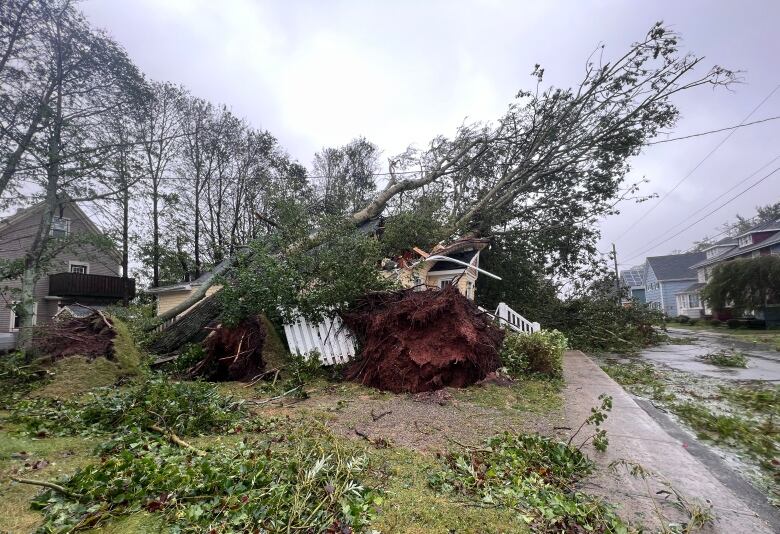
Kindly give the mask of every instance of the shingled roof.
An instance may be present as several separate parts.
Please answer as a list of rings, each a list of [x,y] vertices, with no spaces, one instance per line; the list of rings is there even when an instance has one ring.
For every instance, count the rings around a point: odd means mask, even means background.
[[[706,258],[706,254],[702,252],[694,252],[696,253],[676,254],[664,256],[648,257],[647,262],[652,269],[656,277],[659,281],[696,279],[696,274],[690,267]]]

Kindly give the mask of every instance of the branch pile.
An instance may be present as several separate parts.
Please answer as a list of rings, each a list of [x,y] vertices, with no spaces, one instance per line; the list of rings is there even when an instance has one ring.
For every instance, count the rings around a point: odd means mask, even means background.
[[[366,385],[395,392],[418,392],[438,390],[444,387],[465,387],[483,379],[500,366],[499,354],[504,335],[477,306],[459,293],[456,288],[450,287],[440,291],[406,291],[368,294],[351,309],[341,313],[344,324],[356,335],[362,349],[360,358],[351,364],[347,371],[348,378]]]
[[[68,356],[79,355],[92,359],[103,356],[108,359],[114,359],[114,350],[113,341],[116,336],[116,332],[110,321],[102,313],[96,312],[86,317],[80,318],[75,317],[46,326],[45,331],[39,332],[35,337],[35,348],[41,355],[54,361]]]
[[[256,315],[243,321],[234,327],[228,327],[221,324],[212,329],[204,341],[203,346],[206,356],[187,371],[190,377],[202,377],[209,381],[248,381],[262,372],[266,366],[261,355],[266,336],[266,330]]]

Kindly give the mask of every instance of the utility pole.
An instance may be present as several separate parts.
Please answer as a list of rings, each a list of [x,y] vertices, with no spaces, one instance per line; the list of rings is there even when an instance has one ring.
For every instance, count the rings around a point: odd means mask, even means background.
[[[616,279],[615,283],[616,287],[616,297],[619,305],[621,301],[620,279],[619,276],[617,257],[616,252],[616,248],[614,243],[612,243],[612,252],[614,264],[615,274]]]

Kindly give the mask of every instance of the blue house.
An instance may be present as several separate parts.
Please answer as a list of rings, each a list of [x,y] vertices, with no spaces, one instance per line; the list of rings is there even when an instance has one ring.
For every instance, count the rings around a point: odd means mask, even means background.
[[[644,271],[645,301],[651,308],[663,311],[667,316],[674,317],[678,315],[676,294],[683,291],[697,281],[697,273],[690,267],[705,259],[707,255],[703,252],[695,252],[695,253],[679,254],[663,256],[648,257],[645,263]]]
[[[631,301],[635,301],[641,303],[645,303],[644,265],[639,265],[626,270],[620,271],[620,278],[621,284],[626,291],[628,299],[627,303]]]

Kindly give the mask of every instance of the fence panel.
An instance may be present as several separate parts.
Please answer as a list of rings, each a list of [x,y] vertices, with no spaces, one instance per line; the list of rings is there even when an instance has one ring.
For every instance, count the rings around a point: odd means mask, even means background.
[[[312,324],[300,317],[293,322],[284,325],[284,330],[291,352],[301,355],[308,355],[314,351],[318,352],[320,361],[325,365],[331,365],[339,363],[344,363],[352,359],[356,353],[354,340],[351,334],[343,325],[339,317],[335,316],[331,318],[327,318],[318,324]]]

